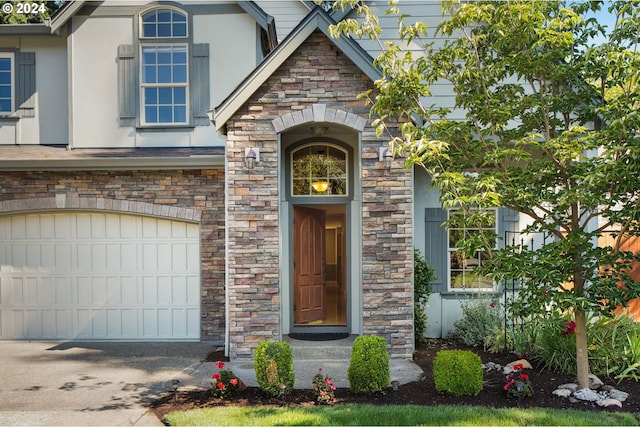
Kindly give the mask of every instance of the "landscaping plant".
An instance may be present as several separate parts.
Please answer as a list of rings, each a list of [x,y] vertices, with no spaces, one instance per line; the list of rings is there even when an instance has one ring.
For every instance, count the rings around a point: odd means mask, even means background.
[[[319,372],[315,374],[312,380],[313,388],[314,393],[316,397],[316,402],[320,404],[333,404],[335,401],[335,392],[336,388],[331,378],[327,375],[323,375],[322,368],[319,368]]]
[[[254,368],[259,387],[267,394],[271,396],[280,397],[286,394],[293,389],[295,380],[292,352],[288,343],[284,342],[272,342],[262,341],[258,345],[255,351],[254,358]]]
[[[471,351],[459,350],[441,350],[436,355],[433,362],[433,374],[436,391],[440,393],[450,394],[456,396],[475,396],[483,389],[483,370],[481,360],[479,356]]]
[[[530,381],[529,375],[523,371],[524,366],[521,362],[513,366],[513,372],[505,375],[505,384],[504,389],[507,394],[507,397],[512,398],[520,398],[531,397],[533,394],[533,388]]]
[[[214,397],[224,399],[234,395],[238,392],[242,384],[232,371],[224,369],[224,362],[220,361],[215,363],[220,372],[212,374],[212,389]]]
[[[414,331],[416,344],[422,342],[424,337],[427,326],[427,316],[425,311],[431,292],[431,282],[436,279],[434,269],[430,266],[421,254],[419,250],[415,249],[414,252]]]
[[[351,391],[360,394],[373,394],[381,392],[389,385],[390,377],[389,357],[387,350],[387,344],[385,338],[374,336],[360,336],[355,339],[352,349],[352,352],[347,373]]]
[[[453,324],[453,328],[450,333],[449,337],[472,347],[484,346],[486,342],[494,338],[497,329],[504,331],[504,313],[500,305],[493,299],[482,297],[475,297],[462,303],[462,317]]]

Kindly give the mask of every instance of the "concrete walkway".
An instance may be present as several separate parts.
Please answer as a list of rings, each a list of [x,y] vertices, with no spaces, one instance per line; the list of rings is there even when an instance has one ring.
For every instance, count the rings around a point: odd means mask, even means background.
[[[0,377],[3,383],[0,389],[0,426],[112,426],[162,426],[162,422],[147,409],[148,403],[173,390],[173,381],[177,379],[179,388],[211,387],[211,375],[218,371],[215,362],[204,362],[208,354],[217,349],[208,343],[95,343],[6,341],[0,343],[2,358],[0,365]],[[348,363],[323,360],[294,361],[296,378],[295,388],[312,388],[311,379],[320,368],[332,378],[337,387],[348,387],[347,373]],[[391,379],[403,383],[418,380],[423,371],[411,361],[391,359]],[[227,363],[224,369],[230,369],[249,386],[258,386],[251,361]]]

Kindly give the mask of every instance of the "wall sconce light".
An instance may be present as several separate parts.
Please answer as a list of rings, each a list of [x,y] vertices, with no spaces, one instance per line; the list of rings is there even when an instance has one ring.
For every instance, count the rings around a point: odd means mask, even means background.
[[[245,148],[244,158],[245,162],[245,165],[247,169],[253,169],[255,166],[259,161],[259,149],[257,148]]]
[[[394,158],[393,152],[391,150],[388,146],[384,146],[379,148],[379,161],[383,162],[386,168],[390,168],[392,164],[392,162]]]

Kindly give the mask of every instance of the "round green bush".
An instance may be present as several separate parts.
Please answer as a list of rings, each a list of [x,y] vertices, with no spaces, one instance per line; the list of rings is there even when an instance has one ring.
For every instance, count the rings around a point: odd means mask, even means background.
[[[389,357],[385,338],[374,336],[358,336],[354,342],[348,369],[348,377],[350,388],[354,393],[363,394],[373,394],[383,391],[389,384],[390,378]]]
[[[483,389],[483,371],[480,357],[476,354],[470,351],[458,350],[441,350],[436,355],[433,362],[433,374],[436,390],[440,393],[450,394],[454,396],[475,396]]]
[[[292,352],[288,343],[282,342],[268,342],[264,341],[259,343],[255,351],[254,358],[254,369],[259,386],[265,393],[271,396],[280,396],[287,393],[293,389],[295,378]]]

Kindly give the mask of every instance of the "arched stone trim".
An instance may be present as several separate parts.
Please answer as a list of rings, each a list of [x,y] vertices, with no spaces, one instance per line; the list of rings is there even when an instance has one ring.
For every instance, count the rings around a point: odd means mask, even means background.
[[[55,197],[20,199],[0,201],[0,214],[15,212],[50,210],[63,209],[76,209],[118,212],[141,215],[147,215],[157,217],[195,222],[200,222],[201,218],[202,212],[198,210],[189,208],[170,206],[137,201],[107,199],[92,197],[69,197],[65,194],[56,194]]]
[[[357,131],[362,132],[368,120],[355,114],[341,110],[328,108],[323,104],[315,104],[310,107],[303,110],[286,114],[277,118],[272,121],[275,131],[279,133],[291,128],[307,123],[320,122],[332,123],[349,127]]]

